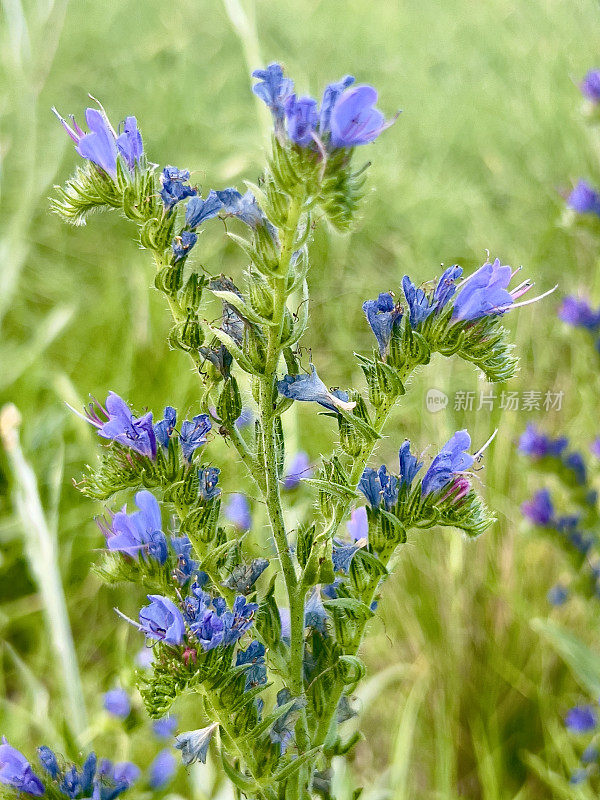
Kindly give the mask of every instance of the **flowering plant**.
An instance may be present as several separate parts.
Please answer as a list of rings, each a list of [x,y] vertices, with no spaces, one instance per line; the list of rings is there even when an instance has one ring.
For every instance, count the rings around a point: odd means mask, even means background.
[[[348,753],[359,737],[343,735],[343,723],[353,715],[351,696],[366,671],[358,653],[368,622],[376,612],[380,589],[410,531],[444,525],[477,537],[494,519],[473,488],[472,470],[481,460],[486,445],[474,450],[467,430],[457,431],[427,465],[408,440],[399,443],[398,469],[368,466],[393,406],[405,394],[408,378],[436,354],[470,361],[492,381],[508,380],[517,364],[501,320],[532,286],[528,280],[509,288],[517,270],[492,259],[466,278],[458,265],[446,269],[438,280],[419,287],[405,275],[397,292],[385,291],[362,305],[376,345],[371,353],[357,355],[368,391],[329,389],[312,362],[301,366],[297,346],[309,321],[309,247],[313,226],[321,215],[337,231],[348,231],[356,217],[368,166],[354,166],[360,151],[392,124],[376,107],[377,91],[347,76],[325,88],[320,105],[312,97],[298,97],[279,64],[255,71],[254,93],[268,105],[274,119],[271,152],[262,179],[242,193],[233,187],[201,193],[187,170],[168,165],[160,171],[147,158],[135,117],[127,117],[121,132],[114,129],[102,107],[86,110],[87,133],[73,120],[60,119],[83,161],[64,188],[58,188],[52,207],[67,221],[82,225],[93,210],[116,209],[138,226],[140,244],[154,258],[156,286],[174,317],[168,343],[189,354],[202,386],[193,418],[182,420],[170,404],[158,419],[150,412],[138,414],[116,393],[90,404],[83,415],[105,444],[99,466],[89,470],[78,486],[87,497],[107,501],[133,492],[136,511],[125,505],[100,522],[107,543],[99,572],[108,581],[131,581],[147,594],[136,619],[126,618],[152,645],[151,672],[140,674],[139,687],[150,717],[162,719],[182,693],[198,696],[198,728],[175,737],[185,765],[204,760],[213,745],[227,776],[242,794],[259,798],[330,796],[331,758]],[[239,492],[221,509],[220,471],[208,459],[209,437],[218,435],[230,441],[264,501],[272,534],[270,558],[252,558],[247,501]],[[316,402],[339,429],[339,444],[312,475],[304,457],[286,471],[282,417],[295,402]],[[193,263],[203,227],[215,217],[240,228],[226,234],[241,247],[250,264],[241,279],[203,275]],[[281,489],[299,486],[315,495],[314,515],[290,531],[284,513]],[[255,426],[248,426],[239,388],[248,380],[255,405]],[[215,297],[222,307],[220,321],[208,322],[202,312]],[[32,793],[22,781],[16,788]]]

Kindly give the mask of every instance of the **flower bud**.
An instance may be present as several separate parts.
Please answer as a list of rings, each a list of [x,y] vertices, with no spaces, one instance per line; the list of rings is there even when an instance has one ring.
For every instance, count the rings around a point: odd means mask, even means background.
[[[179,323],[172,328],[169,334],[169,344],[174,348],[178,348],[187,351],[194,350],[198,350],[204,342],[204,332],[196,316],[191,314],[185,322]]]
[[[340,415],[338,415],[339,436],[341,448],[350,456],[354,458],[360,454],[362,448],[363,440],[355,428],[350,422]]]
[[[187,281],[182,293],[180,301],[182,308],[192,313],[197,313],[201,302],[203,289],[205,285],[205,280],[196,273],[192,273]]]
[[[225,381],[216,406],[219,417],[229,426],[234,425],[241,413],[242,407],[242,402],[236,378],[232,376]]]
[[[273,293],[271,288],[263,276],[259,273],[253,270],[248,270],[247,274],[248,296],[253,309],[264,318],[271,319],[273,312]]]
[[[174,296],[181,288],[183,284],[182,276],[184,263],[180,262],[172,266],[170,265],[162,268],[157,274],[154,282],[157,289],[168,295]]]
[[[314,524],[310,526],[301,525],[298,532],[296,544],[296,554],[301,567],[304,568],[308,561],[314,542],[315,526]]]

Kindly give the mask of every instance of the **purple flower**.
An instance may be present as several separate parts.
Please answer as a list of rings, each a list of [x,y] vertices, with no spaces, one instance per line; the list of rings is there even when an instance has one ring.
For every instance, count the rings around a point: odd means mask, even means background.
[[[193,421],[183,421],[179,438],[185,460],[190,462],[195,450],[206,443],[206,436],[212,427],[208,414],[202,414],[193,417]]]
[[[123,719],[130,715],[131,708],[131,704],[129,696],[126,691],[117,688],[109,691],[104,694],[103,701],[103,706],[106,711],[113,716],[118,717]]]
[[[188,202],[186,208],[186,225],[191,229],[195,229],[204,222],[217,216],[223,205],[216,192],[212,189],[205,200],[199,196],[192,197]]]
[[[443,489],[458,474],[470,468],[474,462],[473,456],[466,452],[471,444],[471,438],[466,430],[461,430],[453,435],[434,459],[423,477],[421,487],[422,496],[426,496],[431,493]]]
[[[514,273],[510,266],[501,264],[498,258],[493,263],[487,262],[464,281],[460,290],[454,301],[453,316],[454,320],[471,321],[485,316],[503,313],[512,305],[515,299],[525,293],[532,285],[528,282],[522,284],[510,293],[507,288]]]
[[[540,526],[546,526],[550,524],[553,518],[554,510],[549,491],[546,489],[541,489],[536,492],[531,500],[522,504],[521,509],[522,513],[534,524]]]
[[[571,732],[578,733],[588,733],[596,729],[597,723],[597,718],[595,709],[590,705],[584,705],[575,707],[569,710],[565,717],[565,722],[566,726]]]
[[[331,143],[334,148],[348,148],[369,143],[377,138],[381,132],[392,125],[395,120],[386,122],[383,114],[374,107],[378,97],[377,91],[369,85],[359,85],[344,91],[337,99],[331,111],[330,117]]]
[[[41,781],[33,771],[31,766],[23,754],[9,745],[4,736],[0,745],[0,783],[33,796],[41,796],[46,792]]]
[[[177,768],[177,762],[170,748],[165,748],[159,752],[151,764],[149,770],[149,784],[152,789],[160,789],[166,786],[172,778]]]
[[[593,102],[596,103],[600,102],[600,69],[593,69],[588,71],[580,85],[580,88],[583,95]]]
[[[134,417],[132,411],[121,397],[111,391],[106,399],[105,408],[95,401],[89,405],[85,412],[85,416],[76,411],[77,414],[98,429],[98,435],[103,438],[112,440],[144,456],[154,459],[156,455],[156,438],[152,423],[152,413],[150,412],[139,418]],[[100,415],[107,417],[104,421]]]
[[[418,461],[417,457],[411,454],[410,449],[410,440],[405,440],[399,450],[399,476],[401,486],[405,486],[409,489],[415,477],[423,465],[423,463]]]
[[[339,81],[328,84],[324,91],[322,99],[319,120],[319,129],[321,136],[330,132],[330,122],[333,109],[339,97],[348,87],[354,83],[355,79],[352,75],[347,75]]]
[[[175,604],[168,598],[158,595],[147,595],[148,599],[151,601],[149,605],[142,608],[139,614],[139,629],[149,638],[163,641],[167,644],[177,646],[182,643],[185,632],[185,626],[183,616]]]
[[[309,457],[307,453],[303,451],[298,451],[292,458],[283,479],[283,487],[288,490],[294,489],[300,484],[303,479],[308,478],[312,475],[312,470]]]
[[[126,761],[122,762],[118,762],[113,765],[106,759],[101,762],[100,773],[106,775],[114,780],[117,786],[123,786],[122,790],[131,786],[140,777],[140,770],[138,766],[131,762]]]
[[[346,410],[351,410],[356,404],[349,401],[348,393],[340,390],[330,392],[318,376],[315,367],[311,364],[311,374],[291,375],[286,375],[283,380],[278,381],[278,391],[287,398],[299,401],[316,402],[331,411],[336,411],[340,408]]]
[[[166,211],[171,211],[174,206],[181,201],[197,194],[197,190],[187,184],[190,178],[190,174],[189,170],[180,170],[173,166],[165,166],[160,177],[161,187],[160,194]]]
[[[313,143],[313,137],[318,121],[318,110],[317,103],[313,98],[306,96],[298,98],[293,94],[287,98],[285,105],[285,111],[287,123],[287,130],[289,138],[295,143],[305,147]]]
[[[518,448],[520,452],[536,460],[548,456],[559,457],[568,445],[568,439],[564,437],[552,439],[536,429],[534,425],[528,424],[526,429],[520,438]]]
[[[227,188],[227,189],[216,191],[216,195],[222,204],[222,210],[228,216],[234,216],[247,225],[254,229],[265,224],[267,220],[264,214],[260,208],[253,193],[249,190],[243,195],[234,188]]]
[[[178,725],[178,720],[176,716],[171,716],[169,717],[165,717],[154,721],[152,726],[154,734],[161,739],[168,739],[172,737]]]
[[[568,597],[568,592],[566,588],[560,584],[556,584],[548,591],[547,595],[547,599],[550,604],[554,606],[559,606],[563,605],[566,601]]]
[[[354,542],[368,538],[368,521],[366,507],[360,506],[352,511],[350,519],[346,525],[347,531]]]
[[[564,298],[561,306],[558,311],[559,318],[568,324],[577,327],[582,327],[593,330],[600,326],[600,310],[594,311],[590,306],[587,301],[573,296],[568,296]]]
[[[284,77],[282,67],[276,63],[272,63],[265,68],[254,70],[251,76],[260,80],[254,85],[252,90],[268,107],[273,115],[276,133],[283,130],[286,101],[293,91],[294,84],[292,80]]]
[[[579,180],[567,199],[567,203],[568,207],[580,214],[592,213],[600,215],[600,194],[593,189],[585,180]]]
[[[206,762],[209,744],[215,731],[218,727],[218,723],[215,722],[205,728],[186,732],[177,736],[175,747],[182,751],[182,760],[185,766],[189,766],[196,761]]]
[[[378,509],[382,501],[387,512],[397,502],[399,490],[398,483],[398,479],[389,473],[386,467],[383,464],[378,470],[368,467],[363,471],[358,487],[369,502],[372,508]]]
[[[589,764],[597,762],[600,756],[600,752],[598,748],[594,745],[588,745],[583,752],[581,758],[582,763]]]
[[[233,493],[224,509],[224,513],[227,519],[237,528],[242,531],[246,531],[250,529],[252,521],[249,503],[245,494],[241,493]]]
[[[137,128],[136,118],[131,116],[126,118],[123,132],[118,136],[111,124],[102,106],[98,104],[100,109],[88,108],[85,113],[89,134],[83,131],[71,116],[71,124],[67,123],[60,115],[55,108],[52,109],[71,138],[75,142],[77,152],[84,158],[95,164],[115,179],[117,174],[116,164],[118,155],[122,156],[132,171],[143,155],[143,146],[140,132]]]
[[[197,234],[192,231],[187,230],[183,230],[180,235],[175,237],[172,242],[173,261],[176,263],[187,257],[189,253],[196,243],[198,238]]]
[[[596,438],[592,444],[590,446],[590,450],[591,452],[595,457],[600,459],[600,438]]]
[[[168,448],[172,433],[176,425],[177,417],[177,413],[175,408],[168,406],[164,408],[163,419],[156,423],[155,423],[153,427],[156,439],[164,448]]]
[[[376,300],[368,300],[363,303],[362,307],[372,331],[375,336],[379,346],[379,352],[383,359],[387,354],[393,331],[399,327],[402,316],[402,308],[394,303],[393,296],[389,293],[380,293]]]
[[[162,530],[162,523],[160,509],[158,502],[152,493],[146,490],[142,490],[135,495],[135,501],[139,511],[127,515],[125,508],[115,514],[109,527],[102,524],[100,526],[106,537],[106,544],[109,551],[120,552],[136,560],[140,553],[157,561],[161,564],[165,563],[168,554],[166,538]]]
[[[335,572],[341,572],[348,574],[351,562],[356,552],[366,545],[366,539],[360,540],[356,543],[347,543],[334,538],[332,550],[332,561]]]

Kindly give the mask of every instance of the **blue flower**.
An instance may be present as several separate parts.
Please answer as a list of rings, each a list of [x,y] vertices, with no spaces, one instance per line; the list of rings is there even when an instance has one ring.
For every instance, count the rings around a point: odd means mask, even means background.
[[[331,411],[336,411],[340,408],[346,410],[351,410],[356,404],[349,401],[348,393],[338,390],[330,392],[318,376],[315,367],[311,364],[311,374],[291,375],[286,375],[283,380],[278,381],[278,391],[287,398],[299,401],[316,402]]]
[[[409,321],[412,328],[415,328],[423,322],[436,310],[436,306],[432,302],[425,292],[425,291],[415,286],[407,275],[404,275],[402,283],[403,290],[409,309]]]
[[[366,508],[364,506],[360,506],[352,511],[350,519],[346,525],[347,531],[354,542],[368,538],[368,521]]]
[[[384,464],[377,471],[369,467],[365,469],[361,477],[358,487],[363,493],[369,502],[372,508],[377,509],[383,501],[385,509],[389,511],[397,501],[399,492],[398,479],[393,475],[389,473]]]
[[[152,493],[146,490],[142,490],[135,495],[135,501],[139,511],[128,515],[124,509],[114,515],[110,528],[101,525],[105,534],[107,549],[114,552],[120,552],[137,560],[140,553],[157,561],[161,564],[165,564],[168,554],[166,538],[162,530],[162,523],[160,509],[158,502]]]
[[[132,412],[123,399],[113,392],[109,392],[104,408],[97,402],[91,403],[85,411],[85,416],[74,412],[98,429],[98,435],[103,438],[112,440],[144,456],[154,459],[156,455],[156,438],[152,424],[152,413],[150,412],[139,418],[134,417]],[[103,421],[101,414],[107,418]]]
[[[196,243],[198,238],[197,234],[192,231],[187,230],[183,230],[180,235],[175,237],[172,243],[173,261],[176,263],[187,257],[189,253]]]
[[[333,566],[335,572],[339,572],[348,573],[352,559],[356,552],[366,544],[366,540],[360,541],[350,544],[335,539],[333,540],[332,555]]]
[[[566,588],[560,584],[556,584],[548,591],[547,595],[547,599],[550,604],[554,606],[560,606],[564,604],[568,598],[568,592]]]
[[[123,719],[127,717],[131,710],[131,704],[129,696],[125,690],[117,688],[109,691],[104,694],[103,701],[103,707],[109,714]]]
[[[566,727],[572,732],[577,733],[588,733],[596,729],[597,723],[597,717],[595,709],[589,705],[575,707],[569,710],[565,718]]]
[[[302,707],[303,703],[300,699],[296,699],[290,709],[276,719],[270,730],[270,738],[273,743],[279,743],[281,755],[284,754],[294,734],[294,725],[298,710]],[[277,708],[286,705],[292,700],[291,691],[287,688],[283,688],[277,692]]]
[[[600,69],[593,69],[588,71],[580,85],[580,88],[583,95],[594,103],[600,102]]]
[[[160,177],[161,187],[160,194],[166,211],[171,211],[174,206],[181,201],[197,194],[197,190],[189,185],[186,185],[190,178],[190,174],[189,170],[180,170],[173,166],[166,166],[163,171]]]
[[[248,564],[242,564],[234,567],[231,573],[226,580],[223,585],[242,594],[248,594],[251,588],[269,565],[269,560],[264,558],[255,558]]]
[[[276,63],[272,63],[265,68],[253,71],[252,76],[260,81],[253,86],[252,90],[268,107],[273,115],[276,132],[282,132],[284,123],[285,102],[292,93],[294,85],[292,80],[284,77],[282,67]]]
[[[192,197],[188,202],[186,208],[186,225],[191,229],[196,229],[199,225],[208,220],[217,216],[223,205],[216,192],[212,189],[205,200],[199,196]]]
[[[462,276],[463,271],[461,267],[454,265],[444,271],[437,284],[433,294],[433,303],[438,311],[443,309],[454,295],[456,290],[455,282]]]
[[[522,453],[535,459],[546,457],[546,456],[559,457],[568,445],[568,439],[564,437],[552,439],[536,429],[534,425],[528,424],[526,429],[519,440],[519,451]]]
[[[182,643],[185,632],[185,626],[183,616],[175,604],[168,598],[158,595],[147,595],[148,599],[151,601],[149,605],[142,608],[139,613],[139,629],[149,638],[163,641],[167,644],[177,646]]]
[[[587,764],[593,763],[597,762],[600,756],[600,752],[597,746],[593,745],[589,745],[583,752],[581,758],[582,763]]]
[[[279,607],[278,611],[279,611],[281,631],[281,639],[290,641],[289,640],[291,636],[291,618],[290,609],[286,607]]]
[[[596,329],[600,326],[600,310],[594,311],[587,301],[573,296],[568,296],[564,298],[561,306],[558,311],[559,318],[568,324],[577,327],[582,327],[592,331]]]
[[[195,450],[206,443],[206,436],[212,427],[208,414],[202,414],[193,417],[193,421],[183,421],[179,438],[185,460],[190,462]]]
[[[402,308],[394,303],[393,296],[389,293],[380,293],[377,300],[368,300],[363,303],[362,308],[366,316],[368,322],[378,342],[380,355],[383,359],[387,354],[391,338],[394,331],[399,327],[402,316]]]
[[[172,433],[176,425],[177,413],[175,408],[168,406],[164,408],[163,419],[154,424],[153,428],[156,439],[164,448],[168,448]]]
[[[457,474],[466,470],[473,465],[475,458],[465,451],[471,446],[471,438],[466,430],[461,430],[453,435],[434,459],[423,477],[421,487],[422,497],[445,487]]]
[[[415,477],[422,467],[423,463],[418,461],[417,457],[410,453],[410,440],[405,440],[399,450],[399,470],[400,486],[406,486],[409,490]]]
[[[289,138],[295,143],[305,147],[313,143],[314,139],[314,134],[318,121],[318,108],[317,103],[312,97],[306,96],[298,98],[293,94],[287,98],[285,105],[285,111],[287,123],[287,130]]]
[[[41,781],[34,772],[30,764],[22,753],[9,745],[4,736],[0,745],[0,783],[6,785],[10,786],[18,791],[22,791],[33,796],[41,796],[46,792]]]
[[[137,126],[137,119],[133,116],[127,116],[123,125],[123,132],[118,136],[116,141],[119,152],[125,160],[130,170],[133,171],[143,155],[143,146],[141,134]]]
[[[352,75],[345,75],[340,81],[328,84],[325,89],[322,98],[319,120],[319,129],[321,136],[330,132],[330,122],[333,109],[338,99],[345,90],[356,80]]]
[[[200,495],[206,502],[214,499],[220,495],[220,489],[218,486],[218,481],[220,473],[220,469],[215,467],[203,468],[198,470],[200,487],[199,489]]]
[[[235,424],[236,428],[242,429],[250,425],[254,419],[254,415],[252,409],[248,407],[243,407],[239,417],[236,419]]]
[[[572,773],[569,782],[572,785],[578,785],[586,781],[588,777],[588,773],[586,769],[578,768]]]
[[[227,189],[216,191],[216,195],[222,204],[222,209],[225,214],[229,216],[234,216],[247,225],[254,229],[267,223],[267,219],[259,206],[253,193],[249,190],[243,195],[234,188],[227,188]]]
[[[44,769],[53,779],[57,778],[60,770],[56,756],[50,748],[46,746],[42,746],[38,748],[38,757],[41,765]]]
[[[580,214],[593,213],[600,216],[600,194],[596,191],[584,180],[580,180],[576,185],[568,197],[567,202],[568,207]]]
[[[245,494],[241,493],[232,493],[228,503],[224,509],[224,513],[227,519],[241,531],[245,531],[250,529],[252,521],[249,502]]]
[[[118,762],[113,765],[106,758],[102,762],[99,772],[104,775],[112,779],[117,784],[114,791],[108,797],[115,798],[115,790],[120,790],[116,793],[120,793],[125,789],[130,787],[140,776],[140,769],[133,763],[128,761]]]
[[[228,646],[239,640],[249,629],[253,623],[255,613],[258,609],[258,605],[253,603],[247,603],[245,598],[240,595],[236,597],[233,606],[233,610],[229,611],[223,598],[218,597],[211,601],[210,596],[198,589],[193,589],[193,595],[187,598],[185,605],[186,613],[191,622],[190,628],[200,643],[204,651],[209,651],[221,645]]]
[[[263,644],[253,640],[245,651],[239,650],[236,657],[236,666],[247,665],[245,689],[247,691],[255,687],[266,684],[267,680],[267,673],[264,656],[265,656],[265,648]]]
[[[160,789],[166,786],[172,778],[176,770],[177,764],[176,760],[170,748],[165,748],[159,752],[150,765],[149,784],[152,789]]]
[[[348,148],[369,143],[376,139],[382,131],[389,127],[395,120],[386,122],[383,114],[375,107],[378,97],[377,91],[369,85],[359,85],[344,91],[337,99],[331,111],[330,118],[331,143],[334,148]]]
[[[585,463],[581,454],[577,452],[573,452],[564,457],[563,462],[568,469],[572,471],[576,481],[580,485],[584,485],[587,477]]]
[[[498,258],[493,263],[487,262],[467,279],[455,299],[453,311],[453,319],[457,320],[470,321],[492,314],[497,314],[507,310],[513,303],[513,295],[507,289],[513,274],[511,266],[501,264]]]
[[[307,453],[303,451],[298,451],[292,458],[286,471],[283,478],[283,488],[289,490],[296,488],[300,484],[303,479],[308,478],[312,475],[312,470],[309,457]]]
[[[305,613],[304,622],[305,626],[314,628],[322,633],[326,633],[326,622],[328,617],[321,598],[320,593],[316,587],[309,597],[305,604]]]
[[[215,731],[219,726],[216,722],[204,728],[186,732],[177,736],[175,747],[182,751],[182,761],[186,767],[197,761],[206,762],[209,744]]]
[[[173,736],[178,724],[178,720],[176,716],[168,716],[154,721],[152,726],[154,734],[161,739],[169,739]]]
[[[171,537],[171,544],[177,559],[176,575],[181,585],[185,584],[192,576],[198,568],[198,562],[191,558],[192,544],[188,537],[184,535],[180,537]]]

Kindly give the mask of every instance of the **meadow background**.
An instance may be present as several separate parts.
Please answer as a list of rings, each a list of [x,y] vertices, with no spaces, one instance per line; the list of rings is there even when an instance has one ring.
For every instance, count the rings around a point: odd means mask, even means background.
[[[170,321],[160,296],[152,290],[152,265],[131,239],[132,227],[113,215],[94,216],[85,230],[68,227],[49,213],[47,196],[73,171],[77,156],[49,108],[82,116],[89,92],[101,99],[113,120],[135,113],[151,160],[190,168],[205,189],[257,179],[263,162],[268,121],[250,91],[249,69],[274,60],[283,62],[301,92],[319,93],[324,83],[349,72],[377,87],[387,114],[403,109],[397,124],[364,153],[373,163],[360,224],[347,238],[317,227],[313,250],[311,328],[305,342],[329,385],[363,384],[351,352],[373,346],[360,303],[398,285],[405,271],[421,281],[440,273],[440,262],[474,268],[484,261],[486,248],[507,263],[523,266],[542,291],[559,282],[559,295],[506,318],[522,357],[521,372],[505,389],[565,392],[560,412],[491,410],[454,411],[454,392],[489,390],[468,367],[440,360],[419,374],[395,416],[381,451],[391,465],[405,435],[421,448],[467,426],[478,444],[499,428],[481,474],[484,492],[500,520],[475,544],[436,530],[411,539],[385,592],[383,621],[375,622],[363,651],[370,673],[360,698],[365,738],[350,764],[371,797],[506,800],[592,796],[567,784],[577,758],[561,721],[566,709],[586,696],[575,676],[531,623],[552,617],[593,645],[598,643],[598,613],[578,602],[551,610],[545,594],[566,568],[561,556],[523,523],[518,506],[538,483],[516,453],[515,442],[529,420],[582,445],[599,432],[595,352],[555,317],[560,293],[581,289],[600,302],[596,232],[589,226],[565,226],[562,193],[580,176],[599,177],[597,140],[584,122],[577,82],[599,60],[600,9],[593,0],[530,0],[366,2],[362,0],[239,3],[235,0],[103,0],[2,0],[0,8],[0,402],[14,402],[22,413],[22,462],[0,455],[0,731],[30,754],[41,741],[65,751],[76,749],[68,726],[85,729],[80,741],[117,760],[131,757],[143,766],[157,753],[142,715],[130,735],[101,711],[101,693],[117,684],[130,687],[141,637],[115,618],[114,605],[130,613],[140,604],[127,590],[104,588],[89,569],[103,540],[92,518],[103,509],[80,496],[70,483],[97,454],[95,433],[65,409],[113,389],[139,408],[194,410],[199,387],[184,353],[169,351],[165,341]],[[307,406],[289,424],[292,441],[316,459],[334,433],[329,421]],[[209,271],[234,275],[244,264],[216,224],[203,234],[199,258]],[[212,764],[179,774],[170,791],[199,800],[225,791]],[[78,665],[66,674],[52,640],[65,644],[52,576],[54,557],[62,577]],[[237,465],[230,451],[215,441],[213,458],[222,465],[225,491],[239,488]],[[48,551],[40,558],[37,495],[26,463],[34,469],[45,514]],[[425,408],[425,394],[433,386],[452,398],[446,410],[431,415]],[[349,796],[351,777],[340,767],[335,781],[339,798]],[[252,508],[258,537],[265,519],[257,502]],[[555,772],[551,789],[533,766]],[[181,708],[181,717],[194,726],[193,709]]]

